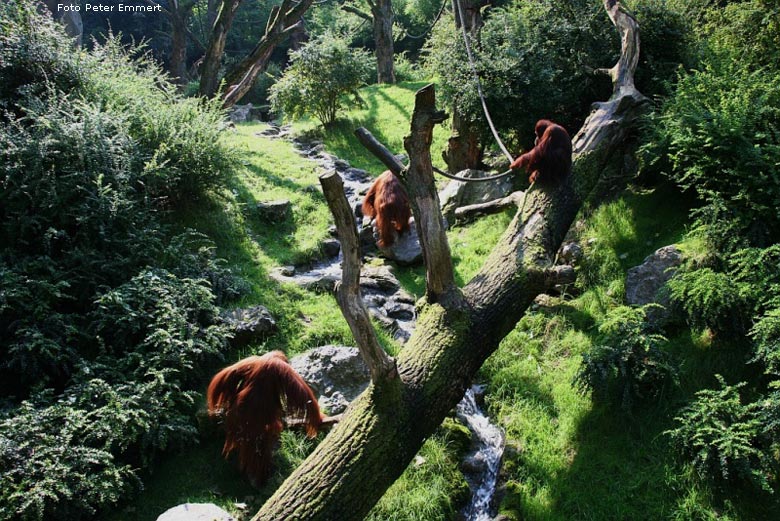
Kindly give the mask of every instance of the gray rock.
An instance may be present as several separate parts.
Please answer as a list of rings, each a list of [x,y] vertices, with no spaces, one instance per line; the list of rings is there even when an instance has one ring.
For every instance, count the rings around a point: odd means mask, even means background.
[[[282,276],[288,277],[292,277],[296,274],[296,270],[295,266],[289,265],[291,266],[284,266],[278,269]]]
[[[234,123],[243,123],[251,120],[252,105],[251,103],[246,105],[234,105],[232,108],[229,116],[231,121]]]
[[[560,251],[560,258],[567,264],[575,265],[579,263],[583,256],[583,251],[581,247],[578,243],[574,242],[570,242],[563,245]]]
[[[334,257],[338,256],[341,249],[340,242],[336,239],[327,239],[322,242],[322,250],[326,257]]]
[[[638,306],[654,303],[662,305],[666,309],[652,308],[648,310],[648,319],[651,323],[660,324],[669,318],[668,306],[670,302],[669,297],[660,291],[674,274],[677,267],[682,263],[682,254],[676,246],[670,245],[659,249],[644,260],[642,264],[628,270],[626,280],[626,300],[628,304]]]
[[[389,259],[393,260],[400,265],[407,266],[415,265],[422,262],[422,250],[416,228],[413,222],[409,230],[396,237],[396,239],[390,247],[380,249],[381,254]]]
[[[370,374],[357,349],[353,347],[326,345],[312,350],[295,357],[290,361],[292,366],[312,388],[319,397],[320,406],[326,408],[330,414],[337,414],[343,412],[349,403],[365,390],[370,381]]]
[[[268,310],[263,306],[256,306],[248,308],[240,308],[223,311],[221,315],[222,320],[232,331],[234,335],[231,344],[235,347],[241,347],[253,342],[262,340],[270,334],[276,331],[277,327],[274,319]]]
[[[451,180],[439,193],[439,197],[443,215],[448,222],[454,222],[454,214],[456,209],[463,206],[487,202],[504,197],[513,191],[513,181],[512,176],[506,176],[496,181],[472,183]],[[477,170],[465,170],[458,173],[459,177],[478,178],[487,177],[493,173]]]
[[[263,219],[273,223],[280,222],[286,218],[291,206],[290,200],[277,200],[275,201],[257,202],[257,211],[259,216]]]
[[[169,509],[158,517],[156,521],[237,521],[234,517],[227,512],[212,503],[185,503]]]
[[[361,287],[377,290],[384,292],[389,291],[394,292],[400,288],[400,284],[398,280],[391,271],[387,265],[366,265],[361,269],[360,283]]]
[[[396,301],[392,301],[385,304],[384,309],[388,317],[403,320],[409,321],[414,319],[415,311],[414,307],[408,304],[403,304]]]

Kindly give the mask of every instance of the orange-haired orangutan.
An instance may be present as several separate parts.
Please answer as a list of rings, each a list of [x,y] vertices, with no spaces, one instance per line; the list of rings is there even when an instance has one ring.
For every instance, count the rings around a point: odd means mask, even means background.
[[[563,127],[543,118],[536,123],[535,128],[536,139],[534,148],[516,159],[509,167],[513,169],[523,167],[530,173],[529,182],[550,183],[560,182],[571,173],[572,161],[572,144],[569,134]]]
[[[411,211],[407,194],[399,181],[391,171],[385,171],[374,181],[366,195],[362,205],[363,215],[376,220],[376,226],[379,234],[378,247],[383,248],[391,246],[395,240],[395,232],[400,234],[410,229],[409,220],[411,216]]]
[[[254,486],[260,486],[270,475],[272,464],[272,452],[279,439],[284,426],[282,421],[283,417],[303,417],[307,435],[311,437],[315,436],[323,419],[314,393],[301,377],[294,370],[282,351],[274,351],[260,356],[251,356],[223,369],[213,377],[207,392],[207,403],[209,414],[223,418],[226,438],[222,454],[227,458],[231,452],[236,451],[239,469],[248,477]]]

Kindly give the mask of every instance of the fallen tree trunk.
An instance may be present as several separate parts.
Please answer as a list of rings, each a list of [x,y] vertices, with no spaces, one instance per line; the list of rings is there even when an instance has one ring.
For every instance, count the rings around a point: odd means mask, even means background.
[[[552,265],[554,256],[585,198],[597,184],[604,165],[617,150],[645,100],[633,87],[633,69],[637,62],[629,56],[615,67],[631,67],[612,78],[618,84],[610,101],[598,105],[574,140],[575,156],[573,175],[558,186],[535,189],[529,193],[524,209],[517,214],[478,274],[461,290],[452,282],[449,252],[438,208],[430,161],[431,124],[441,120],[441,112],[436,110],[431,85],[417,93],[410,138],[404,141],[411,158],[410,165],[400,176],[410,195],[423,242],[428,280],[426,299],[420,305],[416,331],[396,359],[397,377],[374,380],[367,390],[351,404],[340,423],[262,507],[253,520],[362,520],[393,482],[399,477],[426,439],[461,398],[482,364],[511,330],[535,298],[560,280],[562,273]],[[604,5],[623,38],[623,53],[638,53],[638,28],[632,16],[622,11],[617,0],[604,0]]]

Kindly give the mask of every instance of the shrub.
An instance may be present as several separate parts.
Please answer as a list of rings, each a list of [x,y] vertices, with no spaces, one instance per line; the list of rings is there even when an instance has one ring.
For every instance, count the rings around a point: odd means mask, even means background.
[[[712,331],[734,335],[740,335],[746,333],[749,317],[750,305],[745,293],[749,288],[744,284],[735,284],[732,278],[727,274],[708,267],[697,269],[680,269],[667,284],[672,300],[684,310],[692,326],[699,328],[708,328]]]
[[[583,355],[582,364],[574,380],[581,388],[592,390],[595,399],[619,406],[628,413],[636,406],[658,397],[670,385],[677,382],[677,370],[660,346],[667,340],[659,335],[649,333],[644,309],[623,306],[613,309],[599,327],[600,341],[587,353]]]
[[[136,468],[148,465],[160,450],[192,440],[196,433],[193,421],[197,394],[190,390],[204,377],[200,369],[217,359],[225,346],[226,330],[217,323],[217,310],[207,285],[202,281],[179,278],[163,270],[151,270],[140,274],[127,283],[102,295],[90,317],[91,331],[97,342],[89,352],[81,351],[68,386],[61,396],[54,396],[50,390],[3,412],[0,424],[0,460],[5,470],[0,481],[0,519],[75,519],[93,514],[117,502],[140,484]]]
[[[691,462],[700,477],[715,484],[750,483],[769,491],[766,473],[766,458],[756,445],[762,428],[755,404],[742,404],[738,391],[745,383],[729,386],[720,375],[716,375],[720,384],[720,390],[703,390],[696,393],[696,398],[675,420],[679,426],[666,432],[679,454]]]
[[[365,84],[371,69],[371,57],[366,51],[350,49],[345,39],[327,32],[290,55],[291,63],[278,82],[271,87],[270,100],[275,111],[281,111],[289,118],[298,118],[310,114],[316,117],[324,125],[329,125],[335,121],[338,110],[348,102],[359,103],[358,88]]]
[[[190,231],[173,237],[166,224],[171,201],[179,204],[222,187],[234,158],[220,136],[221,113],[216,106],[178,98],[158,68],[145,58],[131,59],[132,53],[112,40],[89,53],[74,50],[48,17],[38,15],[31,2],[16,0],[0,5],[0,250],[0,453],[0,519],[78,519],[97,515],[139,487],[138,471],[148,466],[158,451],[193,438],[196,394],[206,367],[215,362],[224,348],[226,331],[218,324],[214,290],[224,299],[239,295],[243,286],[215,256],[211,241]]]

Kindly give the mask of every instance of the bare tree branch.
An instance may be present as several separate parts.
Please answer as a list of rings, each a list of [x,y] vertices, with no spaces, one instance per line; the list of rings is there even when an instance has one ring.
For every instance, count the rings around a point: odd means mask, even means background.
[[[369,368],[374,383],[397,377],[395,361],[385,353],[378,341],[360,292],[360,273],[361,265],[359,240],[354,215],[344,192],[342,179],[335,170],[320,176],[320,182],[329,207],[334,217],[340,240],[343,257],[342,270],[342,281],[336,287],[337,300],[353,334],[362,358]]]

